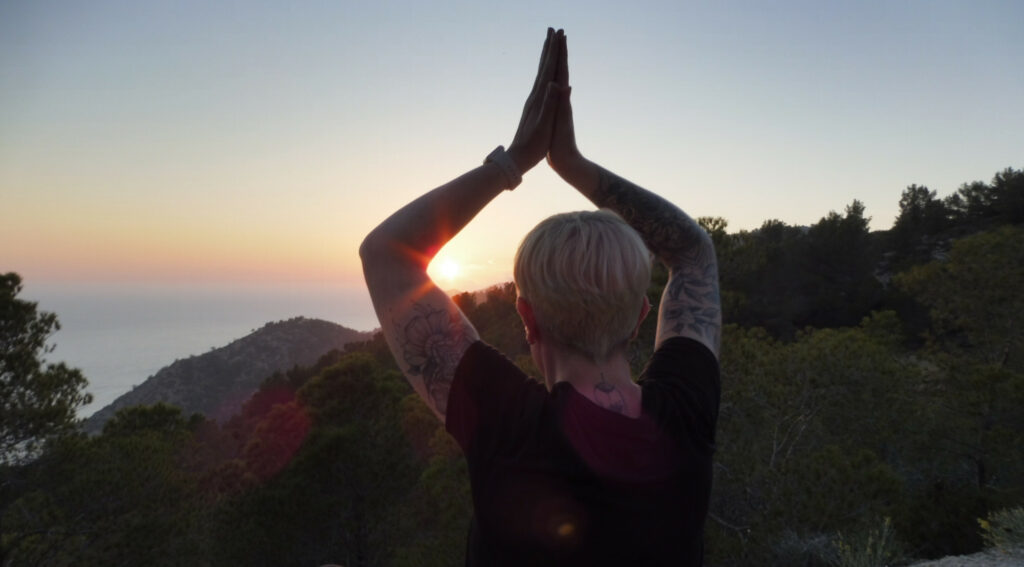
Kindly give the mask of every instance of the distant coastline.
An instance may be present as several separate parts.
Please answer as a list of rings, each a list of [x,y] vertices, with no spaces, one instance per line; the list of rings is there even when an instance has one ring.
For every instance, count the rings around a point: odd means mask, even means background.
[[[250,397],[259,390],[264,381],[274,374],[312,365],[332,351],[341,351],[350,343],[371,340],[373,333],[356,331],[332,322],[302,317],[270,322],[245,337],[204,353],[177,360],[161,369],[141,384],[120,396],[112,403],[92,414],[82,426],[90,434],[99,434],[105,425],[118,411],[135,406],[148,406],[161,403],[179,407],[184,415],[198,414],[223,423],[235,416]]]
[[[331,321],[359,331],[375,330],[378,324],[365,289],[334,289],[306,286],[248,287],[196,287],[48,284],[36,285],[26,280],[24,298],[38,302],[41,310],[56,313],[62,328],[50,338],[50,344],[57,347],[46,357],[49,362],[62,362],[81,369],[89,381],[88,391],[95,397],[93,403],[80,409],[80,417],[88,417],[175,360],[205,353],[242,337],[270,322],[301,316]]]

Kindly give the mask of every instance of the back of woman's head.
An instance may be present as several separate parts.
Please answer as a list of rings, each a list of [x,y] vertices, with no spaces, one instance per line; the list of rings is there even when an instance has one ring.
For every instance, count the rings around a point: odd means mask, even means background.
[[[597,361],[602,361],[628,341],[636,325],[651,275],[651,257],[640,236],[617,215],[607,209],[558,214],[544,220],[525,236],[515,256],[514,278],[519,294],[530,303],[543,337]]]

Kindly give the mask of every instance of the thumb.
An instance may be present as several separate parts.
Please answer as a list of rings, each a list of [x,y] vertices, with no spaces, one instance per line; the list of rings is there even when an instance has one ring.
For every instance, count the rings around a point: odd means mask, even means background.
[[[558,87],[558,111],[556,121],[557,127],[563,128],[567,127],[571,128],[572,124],[572,111],[570,98],[572,89],[570,85],[563,87]]]

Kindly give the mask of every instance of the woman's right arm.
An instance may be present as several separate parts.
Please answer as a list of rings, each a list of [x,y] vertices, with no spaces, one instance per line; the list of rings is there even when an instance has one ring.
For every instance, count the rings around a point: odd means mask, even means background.
[[[576,144],[568,84],[567,53],[563,35],[558,73],[559,84],[562,88],[548,160],[554,170],[596,205],[616,212],[641,235],[646,245],[669,270],[669,279],[665,287],[659,309],[655,347],[672,337],[683,336],[699,340],[718,357],[722,322],[717,263],[713,244],[708,234],[689,216],[669,201],[632,183],[583,157]]]

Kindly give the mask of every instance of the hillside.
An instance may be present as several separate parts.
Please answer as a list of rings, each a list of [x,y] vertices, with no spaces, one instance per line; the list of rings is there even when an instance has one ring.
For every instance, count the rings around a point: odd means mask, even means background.
[[[141,384],[121,396],[86,420],[83,428],[90,433],[99,433],[106,422],[121,408],[162,402],[181,407],[185,414],[199,413],[221,421],[230,418],[259,387],[261,381],[275,372],[312,364],[321,356],[333,349],[339,349],[350,342],[367,340],[372,334],[356,331],[327,321],[298,317],[289,320],[269,323],[254,332],[227,345],[204,354],[178,360],[160,370]]]

